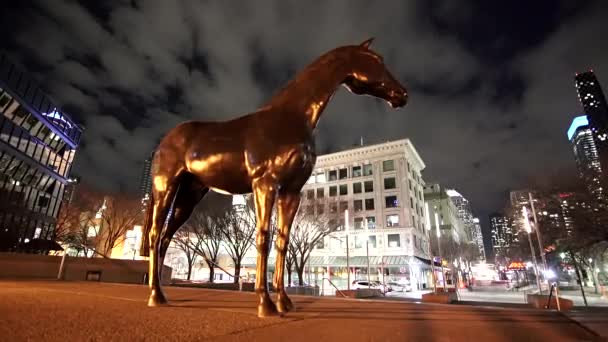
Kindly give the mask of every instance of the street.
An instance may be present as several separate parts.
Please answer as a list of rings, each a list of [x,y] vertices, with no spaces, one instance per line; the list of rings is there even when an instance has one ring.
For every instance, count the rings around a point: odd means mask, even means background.
[[[596,334],[557,312],[523,309],[479,307],[460,305],[439,305],[377,300],[373,301],[316,297],[292,296],[298,310],[283,317],[260,319],[256,316],[256,297],[253,293],[187,288],[165,287],[171,306],[150,309],[145,305],[149,290],[144,286],[88,282],[16,281],[2,280],[0,284],[0,341],[111,341],[159,340],[252,341],[409,341],[590,341],[601,340]]]

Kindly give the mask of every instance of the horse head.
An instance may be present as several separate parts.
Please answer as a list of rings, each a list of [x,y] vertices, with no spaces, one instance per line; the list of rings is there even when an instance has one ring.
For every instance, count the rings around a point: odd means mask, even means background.
[[[408,97],[406,88],[397,81],[386,67],[382,57],[369,48],[373,38],[371,38],[359,45],[350,47],[351,49],[352,67],[343,83],[345,87],[355,94],[374,96],[385,100],[394,108],[399,108],[405,106]]]

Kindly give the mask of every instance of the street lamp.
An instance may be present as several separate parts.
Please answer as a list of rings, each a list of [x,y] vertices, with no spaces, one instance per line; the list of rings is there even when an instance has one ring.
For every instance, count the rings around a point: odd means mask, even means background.
[[[434,292],[437,292],[436,284],[437,282],[436,278],[435,269],[431,245],[431,237],[430,233],[431,229],[431,223],[429,210],[429,206],[428,202],[425,202],[425,220],[427,233],[428,243],[428,252],[430,257],[431,265],[431,272],[434,290]]]
[[[349,216],[348,209],[344,210],[345,233],[346,231],[346,257],[347,277],[347,290],[350,290],[350,283],[351,283],[350,278],[350,274],[349,253]]]
[[[440,269],[443,280],[443,291],[446,291],[446,278],[443,271],[443,265],[442,260],[443,262],[442,256],[440,239],[441,233],[440,231],[439,216],[437,212],[435,212],[434,218],[435,216],[436,233],[438,245],[438,250],[440,261]]]
[[[523,206],[522,213],[524,221],[524,226],[527,233],[531,252],[532,259],[536,277],[537,285],[539,290],[539,294],[542,294],[542,289],[539,275],[538,268],[533,245],[531,238],[531,233],[532,231],[531,226],[529,220],[527,207]]]

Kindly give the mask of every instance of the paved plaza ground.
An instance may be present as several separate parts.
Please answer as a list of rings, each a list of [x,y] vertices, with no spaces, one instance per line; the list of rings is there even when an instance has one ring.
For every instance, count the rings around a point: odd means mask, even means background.
[[[146,304],[148,290],[145,286],[86,282],[30,281],[0,280],[0,341],[232,341],[409,341],[591,341],[602,340],[599,336],[580,324],[557,312],[527,309],[499,308],[462,305],[443,305],[421,304],[398,301],[340,299],[296,296],[292,297],[298,310],[285,316],[262,319],[256,317],[255,294],[228,291],[166,287],[171,306],[150,309]]]

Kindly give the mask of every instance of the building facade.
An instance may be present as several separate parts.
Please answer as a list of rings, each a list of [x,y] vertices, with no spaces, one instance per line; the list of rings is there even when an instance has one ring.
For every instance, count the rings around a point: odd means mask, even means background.
[[[436,228],[435,213],[437,213],[442,236],[451,236],[454,241],[458,243],[471,241],[468,236],[465,224],[461,219],[459,215],[459,210],[450,194],[454,195],[453,190],[444,188],[439,184],[435,183],[433,184],[427,184],[424,188],[424,196],[427,203],[428,201],[431,226]]]
[[[462,223],[465,236],[465,241],[474,241],[475,227],[474,222],[474,218],[470,202],[454,189],[451,189],[446,191],[451,200],[457,208],[457,214],[459,218]]]
[[[370,267],[369,277],[373,280],[408,280],[415,287],[430,287],[430,262],[424,208],[424,181],[420,175],[425,166],[409,138],[375,145],[363,146],[339,152],[318,156],[315,168],[302,193],[301,210],[313,210],[316,215],[326,215],[336,230],[313,248],[307,269],[312,273],[310,280],[319,283],[322,277],[328,277],[340,288],[347,289],[347,264],[350,269],[351,281],[358,279],[366,280],[368,263]],[[255,248],[251,248],[242,265],[250,268],[255,266]],[[274,248],[269,261],[269,269],[274,269]]]
[[[65,186],[71,182],[70,175],[71,166],[82,134],[82,128],[58,108],[33,80],[20,70],[5,56],[0,53],[0,123],[0,251],[19,250],[22,245],[35,238],[53,239],[56,220],[62,202]]]
[[[518,237],[513,228],[513,219],[500,213],[494,213],[490,215],[490,222],[492,238],[492,247],[495,261],[498,262],[505,256],[507,249],[517,243],[518,243]]]
[[[596,76],[592,70],[587,71],[589,72],[579,73],[575,76],[575,86],[577,91],[578,97],[588,121],[588,125],[591,131],[599,159],[602,170],[608,168],[608,106],[601,86]],[[603,173],[602,184],[606,184],[606,175]]]
[[[140,197],[144,200],[148,200],[151,194],[152,188],[151,169],[153,154],[151,154],[148,158],[144,160],[144,164],[142,170],[140,180]]]
[[[485,245],[484,247],[483,236],[481,226],[481,224],[479,218],[473,218],[474,231],[473,236],[473,242],[475,243],[479,250],[480,260],[482,263],[485,263],[487,259],[486,258]]]
[[[597,149],[589,123],[587,115],[582,115],[574,118],[570,127],[567,132],[568,138],[572,145],[576,164],[579,176],[584,182],[589,192],[599,199],[603,197],[604,192],[601,181],[602,173],[602,169]]]

